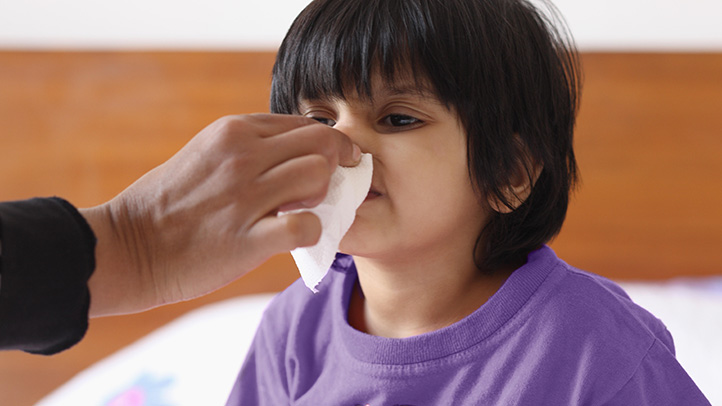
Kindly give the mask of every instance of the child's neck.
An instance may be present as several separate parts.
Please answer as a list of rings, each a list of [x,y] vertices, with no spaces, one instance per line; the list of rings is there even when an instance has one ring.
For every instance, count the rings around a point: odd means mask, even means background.
[[[437,264],[426,263],[412,265],[406,264],[403,268],[396,264],[388,264],[364,258],[355,258],[359,276],[359,284],[354,287],[349,308],[349,323],[358,330],[374,335],[392,338],[403,338],[431,332],[455,323],[472,313],[488,300],[503,284],[513,269],[509,270],[499,270],[491,275],[482,274],[471,261],[449,262],[448,259]]]

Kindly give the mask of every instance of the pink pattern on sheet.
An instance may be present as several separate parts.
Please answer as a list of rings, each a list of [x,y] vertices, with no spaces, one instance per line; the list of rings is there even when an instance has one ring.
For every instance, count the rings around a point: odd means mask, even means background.
[[[170,377],[159,379],[146,373],[141,375],[128,387],[115,394],[103,406],[172,406],[172,404],[163,400],[166,394],[172,385],[174,379]]]

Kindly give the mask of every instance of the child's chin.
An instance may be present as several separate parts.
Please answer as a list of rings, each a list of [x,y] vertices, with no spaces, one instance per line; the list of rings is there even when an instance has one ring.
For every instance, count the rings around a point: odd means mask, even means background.
[[[374,244],[378,239],[378,233],[374,233],[375,229],[370,226],[369,222],[357,217],[356,220],[349,229],[339,244],[339,251],[346,254],[355,256],[364,257],[371,256],[377,249],[378,244]]]
[[[342,240],[339,245],[339,252],[350,255],[357,255],[353,242],[349,242],[348,235],[348,233]]]
[[[353,225],[341,241],[339,245],[339,251],[346,254],[350,255],[359,256],[363,256],[364,251],[362,241],[363,241],[358,233],[354,231]]]

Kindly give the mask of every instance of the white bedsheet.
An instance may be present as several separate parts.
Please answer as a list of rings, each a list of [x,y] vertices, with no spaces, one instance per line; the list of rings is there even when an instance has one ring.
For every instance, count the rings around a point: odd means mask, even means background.
[[[718,278],[687,279],[655,284],[643,283],[626,283],[622,285],[634,301],[663,321],[673,336],[678,360],[708,398],[712,405],[722,405],[722,277]]]
[[[35,406],[209,406],[224,405],[261,318],[262,313],[273,294],[241,297],[206,306],[183,316],[85,370],[38,403]]]
[[[220,406],[224,404],[265,307],[273,295],[257,295],[238,298],[204,307],[182,317],[84,371],[37,404],[37,406]],[[665,322],[675,339],[678,359],[713,404],[722,405],[722,278],[679,280],[664,283],[622,283],[633,299]]]

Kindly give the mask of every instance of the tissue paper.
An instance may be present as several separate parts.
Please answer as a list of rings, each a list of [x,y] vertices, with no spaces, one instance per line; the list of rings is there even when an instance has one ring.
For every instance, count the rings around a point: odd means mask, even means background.
[[[332,175],[326,198],[317,206],[313,208],[294,211],[295,212],[307,211],[315,214],[321,220],[322,232],[320,239],[316,245],[309,247],[297,248],[291,252],[305,285],[315,293],[317,286],[326,274],[333,262],[341,241],[355,219],[356,211],[366,198],[371,185],[373,167],[371,154],[362,154],[361,161],[356,167],[338,167]]]

